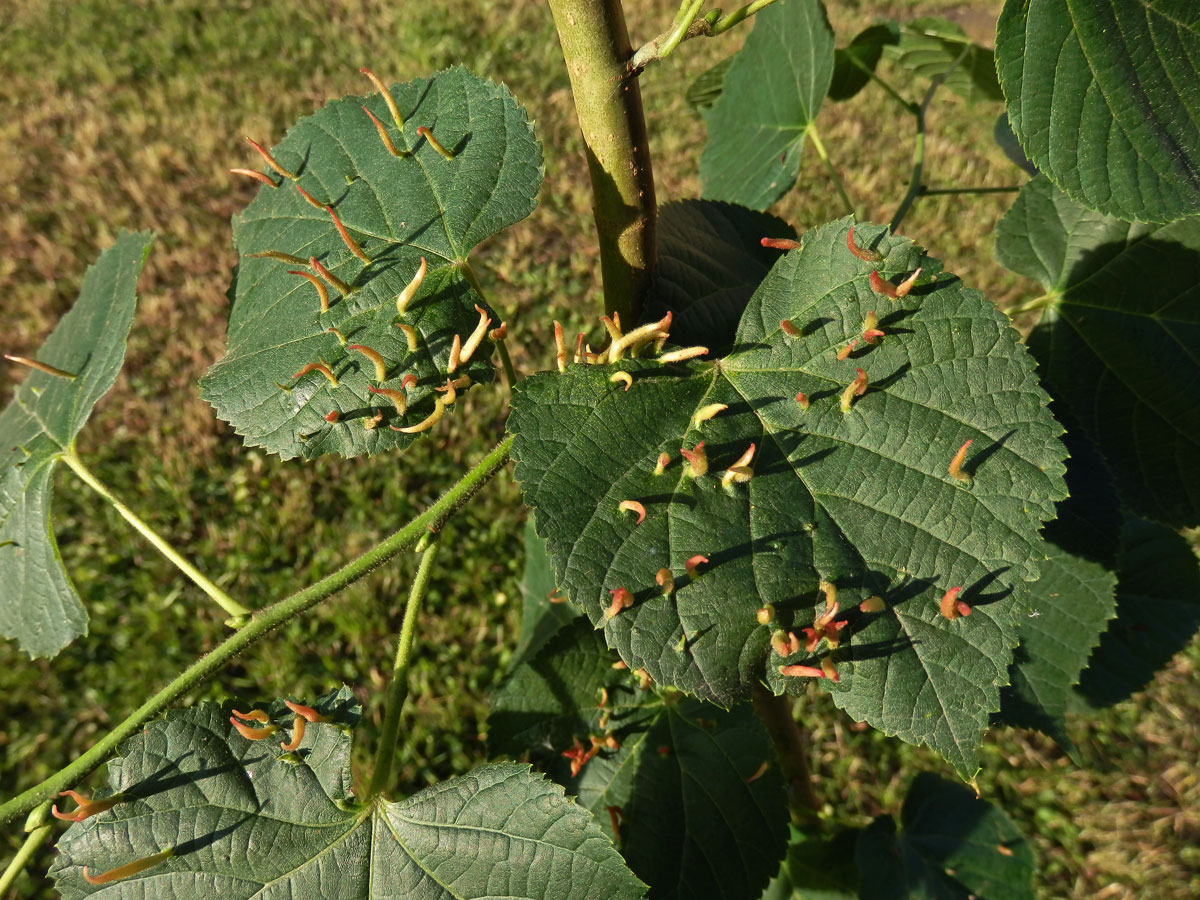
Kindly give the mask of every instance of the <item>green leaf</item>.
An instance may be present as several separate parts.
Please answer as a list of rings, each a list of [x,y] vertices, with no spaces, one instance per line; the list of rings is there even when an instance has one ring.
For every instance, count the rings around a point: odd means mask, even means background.
[[[787,855],[779,873],[762,896],[762,900],[857,900],[857,873],[855,867],[855,846],[859,829],[840,829],[830,836],[817,832],[804,832],[793,826]]]
[[[787,252],[759,287],[742,317],[733,353],[718,362],[695,361],[665,367],[650,359],[628,359],[616,364],[634,378],[630,391],[609,380],[615,366],[571,366],[566,373],[535,375],[517,386],[510,418],[516,474],[564,588],[632,668],[645,668],[656,681],[725,705],[748,696],[750,686],[765,676],[776,690],[803,690],[806,679],[781,677],[778,658],[769,656],[769,629],[756,623],[756,608],[772,602],[784,627],[811,624],[820,580],[837,584],[846,611],[870,595],[883,595],[889,608],[878,615],[849,614],[834,660],[842,677],[833,699],[857,719],[940,750],[961,772],[973,772],[977,743],[1007,675],[1025,588],[1044,555],[1037,532],[1064,494],[1060,434],[1017,334],[1003,315],[909,242],[874,226],[857,226],[857,244],[881,252],[880,275],[895,282],[921,264],[924,273],[913,293],[895,302],[871,291],[871,265],[848,252],[848,219],[806,232],[803,250]],[[834,352],[861,333],[865,316],[876,309],[887,337],[841,361]],[[974,615],[950,622],[939,614],[938,599],[951,586],[963,586]],[[722,473],[753,443],[756,448],[750,482],[722,486]],[[686,476],[679,452],[705,441],[710,472],[697,480]],[[969,485],[949,477],[947,464],[965,440],[974,440]],[[855,377],[861,367],[873,386],[843,414],[838,399]],[[623,587],[634,594],[635,605],[608,619],[610,592]],[[698,428],[692,422],[696,411],[713,403],[729,407]],[[677,591],[665,597],[655,583],[659,568],[671,570]],[[685,575],[685,562],[697,554],[709,558],[696,579]],[[618,507],[625,499],[645,504],[645,522]],[[654,475],[656,459],[665,451],[673,461],[662,475]],[[786,318],[803,336],[787,337],[778,324]],[[799,389],[811,399],[806,411],[793,399]]]
[[[644,305],[643,321],[655,321],[672,311],[671,338],[676,345],[707,345],[713,355],[729,352],[744,308],[772,265],[780,258],[780,251],[760,245],[763,237],[796,238],[794,229],[778,217],[731,204],[701,200],[686,200],[661,206],[658,227],[658,261]]]
[[[892,21],[884,21],[870,26],[857,34],[848,46],[836,50],[833,74],[828,93],[829,99],[836,101],[848,100],[856,95],[869,83],[885,47],[899,43],[900,33],[898,24]]]
[[[582,614],[576,607],[566,602],[551,602],[550,598],[556,587],[553,569],[544,541],[538,537],[531,519],[526,522],[524,531],[525,565],[521,586],[522,600],[522,617],[520,634],[511,666],[516,667],[525,659],[533,656],[563,627]]]
[[[963,786],[923,773],[915,779],[904,801],[899,832],[891,816],[879,817],[859,835],[856,854],[859,874],[859,897],[863,900],[966,900],[973,897],[989,900],[1031,900],[1034,863],[1031,847],[1004,813]]]
[[[526,116],[507,89],[458,68],[390,88],[406,125],[398,131],[381,95],[337,99],[295,125],[273,151],[280,163],[299,175],[298,183],[321,203],[330,203],[371,262],[362,264],[341,239],[329,214],[308,204],[286,177],[276,189],[264,186],[244,213],[234,218],[234,240],[239,253],[229,324],[227,354],[201,381],[202,394],[248,443],[288,458],[338,453],[347,457],[409,446],[420,434],[398,433],[387,426],[412,427],[435,410],[436,387],[445,385],[454,335],[466,340],[479,321],[476,304],[497,320],[473,287],[465,264],[473,246],[531,213],[542,177],[541,151]],[[316,259],[353,290],[346,296],[329,286],[330,310],[322,314],[316,288],[293,271],[314,271],[306,266],[253,255],[270,251]],[[478,383],[492,380],[491,344],[485,339],[468,364],[455,371]],[[407,390],[407,415],[400,415],[388,399],[369,392],[368,385],[398,390],[405,374],[417,375],[417,385]],[[369,358],[344,346],[330,328],[338,328],[348,341],[372,348],[385,359],[387,378],[381,383]],[[428,273],[403,317],[397,317],[396,300],[426,259]],[[401,158],[392,157],[363,108],[364,104],[385,124]],[[296,380],[291,376],[323,359],[339,380],[336,388],[316,371]],[[443,159],[415,129],[425,125],[456,157]],[[399,320],[417,329],[418,349],[410,353]],[[379,411],[385,416],[378,427],[368,427]],[[336,410],[341,420],[330,424],[324,417]]]
[[[1003,96],[997,78],[992,50],[972,43],[960,26],[939,17],[923,17],[901,24],[898,43],[884,47],[885,57],[923,78],[931,80],[944,76],[943,85],[970,102],[1003,100]]]
[[[762,211],[789,192],[799,172],[805,137],[826,96],[832,77],[835,47],[833,35],[820,0],[791,0],[771,5],[756,15],[754,28],[723,79],[723,90],[707,114],[708,141],[699,162],[703,196],[707,199],[726,201]]]
[[[112,386],[122,366],[136,303],[136,284],[154,235],[149,232],[125,233],[86,272],[78,299],[37,352],[24,355],[76,376],[72,379],[33,370],[16,390],[14,398],[0,415],[0,584],[0,633],[15,640],[32,658],[54,656],[75,638],[87,632],[87,614],[63,565],[50,521],[54,467],[63,453],[70,449],[96,404]]]
[[[1121,549],[1118,560],[1117,615],[1102,636],[1079,680],[1078,692],[1091,707],[1106,707],[1124,700],[1146,687],[1158,671],[1178,652],[1189,645],[1200,626],[1200,564],[1186,540],[1165,526],[1126,516],[1121,531]]]
[[[1029,339],[1029,348],[1038,359],[1051,394],[1064,405],[1104,458],[1125,503],[1139,514],[1179,526],[1200,524],[1200,486],[1193,474],[1200,469],[1200,448],[1194,424],[1200,404],[1200,363],[1194,349],[1200,341],[1200,218],[1185,219],[1163,226],[1130,224],[1089,211],[1040,177],[1027,184],[997,228],[996,254],[1002,265],[1040,281],[1053,301]]]
[[[278,700],[266,708],[281,731],[266,740],[250,741],[238,735],[230,724],[231,705],[209,703],[170,714],[124,745],[121,756],[109,764],[110,793],[121,793],[126,800],[70,828],[58,843],[59,856],[50,871],[64,900],[96,895],[111,898],[182,897],[219,900],[270,896],[362,900],[419,896],[431,900],[478,898],[640,898],[644,891],[587,813],[564,797],[562,789],[516,764],[484,766],[394,803],[379,799],[362,806],[351,795],[349,727],[358,718],[349,690],[323,697],[315,706],[333,721],[308,725],[298,751],[283,752],[278,737],[291,737],[294,717]],[[170,849],[175,855],[143,871],[103,886],[84,880],[84,866],[92,877]]]
[[[1039,174],[1037,167],[1031,163],[1025,154],[1012,128],[1006,113],[1001,113],[996,120],[993,131],[994,140],[1008,158],[1012,162],[1031,176],[1035,176]]]
[[[1022,621],[1020,628],[1021,639],[1011,670],[1012,684],[1004,693],[1000,720],[1007,724],[1036,728],[1052,737],[1065,748],[1072,748],[1064,720],[1073,692],[1092,650],[1097,644],[1115,610],[1116,575],[1103,566],[1050,545],[1050,556],[1042,565],[1042,576],[1031,589],[1033,608]]]
[[[774,873],[785,850],[788,817],[785,787],[765,731],[748,704],[728,711],[669,692],[662,696],[641,688],[632,673],[612,669],[617,657],[606,646],[602,635],[582,618],[563,629],[536,658],[516,668],[492,699],[488,733],[492,751],[518,756],[528,752],[587,807],[619,842],[628,864],[658,898],[754,900]],[[562,753],[577,744],[586,749],[609,732],[620,746],[602,749],[574,776]],[[613,833],[614,813],[623,824]],[[602,687],[605,701],[603,709],[598,706]]]
[[[1012,125],[1031,161],[1081,205],[1124,219],[1165,223],[1200,211],[1200,78],[1196,77],[1200,50],[1200,7],[1189,0],[1146,0],[1118,3],[1063,3],[1058,0],[1007,0],[997,26],[997,64]]]
[[[724,59],[706,70],[689,85],[685,94],[685,98],[689,105],[697,112],[703,114],[711,107],[722,92],[724,77],[736,58],[736,54]]]

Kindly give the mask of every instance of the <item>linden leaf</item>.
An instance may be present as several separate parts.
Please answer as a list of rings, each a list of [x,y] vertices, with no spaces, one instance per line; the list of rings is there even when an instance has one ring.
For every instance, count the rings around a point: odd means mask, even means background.
[[[233,286],[226,355],[201,381],[202,394],[248,443],[288,458],[338,453],[347,457],[409,446],[420,434],[396,432],[387,426],[413,427],[436,410],[436,389],[465,374],[473,384],[492,380],[491,343],[485,339],[468,363],[450,373],[448,364],[455,335],[465,342],[480,321],[477,304],[496,326],[499,320],[476,291],[467,261],[472,247],[532,212],[542,177],[542,155],[527,118],[507,89],[458,68],[389,88],[405,124],[397,130],[381,94],[335,100],[311,116],[300,120],[272,151],[281,165],[298,176],[295,182],[269,172],[279,187],[263,187],[249,207],[234,219],[234,240],[240,256]],[[320,204],[329,204],[369,263],[364,263],[341,237],[329,212],[309,204],[296,188],[302,187]],[[418,272],[422,258],[428,269],[404,315],[398,317],[396,299]],[[370,392],[369,387],[406,392],[407,411],[403,415],[388,397]],[[378,352],[386,369],[381,380],[370,357],[343,344],[343,340]],[[378,117],[400,155],[392,156],[363,107]],[[416,129],[426,127],[455,157],[444,159]],[[313,363],[326,363],[338,386],[316,371],[294,380],[294,375]],[[317,288],[296,271],[321,280],[330,298],[329,310],[323,313]],[[306,260],[315,258],[348,289],[343,292]],[[412,351],[399,323],[415,328],[416,350]],[[416,376],[415,386],[401,386],[406,375]],[[267,256],[263,253],[288,254],[294,261]]]
[[[1200,79],[1196,75],[1200,54],[1200,6],[1189,0],[1147,0],[1112,3],[1065,3],[1060,0],[1007,0],[997,25],[996,63],[1012,127],[1033,164],[1082,205],[1122,219],[1165,222],[1200,212]]]
[[[606,366],[579,365],[526,379],[515,392],[510,420],[516,475],[554,562],[558,581],[631,668],[645,668],[656,681],[725,705],[744,698],[763,677],[776,691],[804,689],[807,679],[784,676],[755,610],[773,603],[783,627],[809,626],[817,615],[818,581],[836,584],[841,600],[841,645],[829,659],[841,675],[833,699],[853,716],[909,740],[934,746],[965,775],[974,770],[977,744],[1007,680],[1026,580],[1036,579],[1043,554],[1038,531],[1064,495],[1061,429],[1048,411],[1029,358],[1006,317],[913,245],[874,226],[858,225],[855,242],[882,255],[881,263],[863,262],[846,248],[849,219],[808,231],[803,248],[783,255],[757,290],[742,317],[732,353],[720,360],[663,365],[652,359],[628,359]],[[871,289],[872,269],[894,285],[920,265],[924,272],[909,295],[894,301]],[[960,585],[974,614],[950,622],[938,612],[942,593]],[[704,441],[708,473],[692,478],[680,456]],[[961,482],[947,472],[951,459],[966,440],[973,442]],[[862,341],[863,325],[873,311],[885,336],[875,345]],[[611,615],[612,592],[623,587],[633,595],[633,605]],[[723,476],[754,445],[750,476]],[[855,607],[872,594],[884,597],[885,611],[862,615]],[[829,653],[789,653],[786,663],[816,665]],[[666,595],[655,582],[659,569],[669,570],[676,589]],[[644,522],[619,506],[627,499],[645,506]],[[617,367],[632,376],[629,390],[609,379]],[[853,396],[859,368],[869,384],[861,396]],[[654,474],[661,453],[671,461],[661,475]],[[699,410],[725,408],[699,424]],[[859,342],[845,360],[837,356],[853,339]]]
[[[34,370],[17,389],[13,400],[0,415],[0,584],[0,634],[14,638],[31,657],[54,656],[75,638],[87,632],[87,613],[63,566],[50,520],[54,469],[63,453],[70,450],[96,404],[113,385],[124,361],[126,343],[136,307],[136,285],[154,235],[148,232],[124,233],[86,272],[78,299],[37,352],[24,354],[75,377],[65,377]]]
[[[58,857],[50,871],[64,900],[98,895],[115,900],[156,897],[232,900],[280,896],[356,900],[415,897],[443,900],[504,897],[532,900],[589,900],[594,897],[641,898],[644,890],[585,811],[566,798],[561,788],[517,764],[488,765],[424,790],[398,803],[377,799],[364,806],[350,792],[350,729],[359,715],[346,688],[317,700],[313,707],[328,720],[308,724],[296,751],[281,750],[280,739],[294,736],[295,715],[278,700],[262,708],[278,731],[261,741],[241,737],[230,722],[232,704],[205,703],[166,715],[127,743],[109,766],[109,795],[120,794],[121,802],[72,826],[58,842]]]

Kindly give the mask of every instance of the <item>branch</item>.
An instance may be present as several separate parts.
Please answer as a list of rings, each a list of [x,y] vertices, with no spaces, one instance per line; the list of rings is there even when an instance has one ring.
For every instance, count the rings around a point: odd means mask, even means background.
[[[426,533],[437,530],[507,463],[513,439],[509,436],[427,510],[391,536],[336,572],[293,595],[254,613],[250,622],[184,671],[73,762],[42,782],[0,806],[0,825],[29,810],[78,782],[101,764],[126,739],[184,695],[212,676],[242,652],[269,632],[342,590],[399,553],[415,545]]]
[[[777,0],[754,0],[722,18],[720,9],[713,9],[697,22],[696,20],[704,0],[685,0],[670,29],[642,45],[630,59],[627,68],[630,74],[639,75],[647,66],[668,56],[681,42],[697,37],[713,37],[726,32]]]

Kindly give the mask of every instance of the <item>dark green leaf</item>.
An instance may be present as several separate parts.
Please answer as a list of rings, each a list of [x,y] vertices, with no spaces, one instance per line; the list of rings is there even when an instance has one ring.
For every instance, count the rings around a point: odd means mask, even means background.
[[[722,90],[724,77],[735,60],[736,55],[726,58],[705,71],[690,84],[686,92],[685,97],[690,106],[697,112],[703,114],[713,105]]]
[[[1078,691],[1091,706],[1102,707],[1122,701],[1146,687],[1160,668],[1191,642],[1200,624],[1200,565],[1186,540],[1166,527],[1127,516],[1121,531],[1121,550],[1118,563],[1117,614],[1093,652],[1080,679]]]
[[[734,352],[718,363],[697,361],[665,367],[650,359],[622,360],[618,366],[634,377],[629,392],[609,380],[615,366],[582,366],[529,378],[516,389],[510,420],[518,480],[551,554],[560,583],[632,668],[644,667],[656,681],[725,704],[747,697],[751,685],[765,675],[776,690],[803,690],[804,679],[781,677],[778,658],[768,656],[769,629],[756,624],[755,609],[772,602],[786,627],[811,624],[820,580],[837,584],[846,611],[873,593],[886,598],[888,611],[865,617],[852,612],[834,659],[842,676],[833,698],[853,716],[909,740],[933,745],[963,773],[973,772],[977,743],[1007,675],[1026,580],[1036,577],[1042,553],[1037,530],[1063,496],[1061,430],[1048,412],[1030,360],[1006,318],[908,241],[860,224],[856,241],[883,254],[880,272],[893,282],[922,264],[922,281],[906,298],[893,302],[871,291],[871,265],[852,256],[846,246],[849,219],[808,231],[802,250],[787,253],[764,280],[742,316]],[[861,333],[865,314],[877,309],[886,338],[839,361],[834,352]],[[976,614],[953,622],[940,616],[937,602],[946,588],[962,585]],[[679,449],[705,442],[710,473],[695,480],[685,475]],[[969,486],[948,476],[949,461],[967,438],[975,441]],[[753,479],[722,487],[722,473],[754,443]],[[843,414],[838,402],[861,366],[873,386]],[[610,592],[624,586],[636,596],[634,606],[609,619]],[[661,567],[672,571],[677,591],[665,597],[654,582]],[[728,409],[697,428],[694,413],[712,403]],[[684,562],[697,554],[709,558],[698,578],[687,577]],[[643,524],[618,506],[625,499],[645,504]],[[656,477],[656,458],[665,451],[673,462]],[[797,339],[782,333],[783,318],[803,332]],[[793,399],[798,389],[811,399],[806,411]]]
[[[1085,206],[1123,219],[1164,222],[1195,214],[1200,210],[1200,38],[1200,6],[1190,0],[1149,0],[1109,3],[1064,3],[1059,0],[1007,0],[997,26],[997,63],[1012,125],[1031,161],[1073,198]]]
[[[762,237],[795,238],[795,230],[778,217],[731,204],[701,200],[686,200],[661,206],[658,228],[658,261],[644,307],[643,320],[659,320],[670,310],[674,315],[670,336],[676,345],[706,345],[714,355],[723,355],[731,349],[736,328],[747,303],[781,252],[761,245]]]
[[[59,857],[50,871],[64,900],[96,895],[115,900],[155,897],[234,900],[273,896],[355,900],[412,897],[446,900],[473,898],[639,898],[644,891],[587,813],[565,798],[561,788],[516,764],[485,766],[394,803],[379,799],[364,807],[351,796],[349,726],[358,716],[348,689],[317,702],[316,707],[333,721],[308,725],[298,751],[285,753],[277,738],[291,735],[293,716],[278,700],[268,710],[281,732],[263,741],[250,741],[238,735],[229,722],[231,705],[209,703],[167,715],[123,746],[121,756],[109,764],[110,791],[124,794],[125,801],[70,828],[58,843]],[[174,855],[142,872],[100,886],[87,883],[84,868],[92,877],[170,849]]]
[[[568,602],[551,602],[550,598],[556,586],[552,564],[546,550],[545,541],[538,537],[531,519],[526,522],[524,533],[525,565],[521,586],[522,600],[522,618],[520,634],[512,665],[517,667],[523,659],[531,657],[564,626],[581,615],[579,609]]]
[[[1032,900],[1033,851],[1002,810],[975,796],[971,790],[925,773],[915,778],[903,804],[900,832],[891,816],[879,817],[859,836],[856,855],[859,874],[859,898],[872,900]]]
[[[297,183],[322,203],[330,203],[371,262],[361,264],[340,237],[329,214],[308,204],[286,177],[277,189],[266,187],[234,222],[234,239],[240,256],[229,323],[227,355],[202,379],[202,394],[247,442],[288,458],[336,453],[353,456],[407,446],[420,435],[398,433],[387,426],[410,427],[434,411],[435,388],[445,384],[453,336],[468,337],[480,319],[474,306],[486,307],[462,269],[473,246],[524,217],[534,208],[542,173],[541,152],[525,114],[506,89],[457,67],[433,76],[390,88],[406,125],[398,132],[380,94],[365,99],[365,106],[384,122],[403,157],[392,157],[363,109],[364,97],[351,97],[331,102],[312,116],[299,121],[274,150],[277,160],[300,176]],[[315,257],[352,289],[348,297],[330,286],[331,309],[322,314],[316,288],[290,270],[314,271],[294,263],[252,255],[275,250],[305,259]],[[411,353],[398,324],[396,298],[416,273],[423,257],[429,270],[402,320],[418,332],[418,350]],[[405,374],[416,374],[419,383],[407,391],[407,414],[402,417],[387,399],[368,392],[369,384],[397,390]],[[468,363],[456,371],[477,383],[493,379],[487,339]],[[387,379],[380,383],[368,357],[344,347],[330,328],[338,328],[349,342],[369,346],[385,358]],[[315,372],[295,381],[292,375],[323,358],[339,380],[336,388]],[[456,153],[455,159],[443,159],[415,130],[428,125],[438,140]],[[378,427],[367,427],[379,410],[385,417]],[[340,421],[328,424],[325,415],[339,411]]]
[[[960,26],[939,17],[924,17],[901,24],[898,44],[884,46],[884,55],[899,65],[923,78],[931,80],[944,76],[943,85],[971,102],[979,100],[998,101],[1004,99],[997,80],[993,51],[970,41]]]
[[[63,566],[50,522],[53,471],[62,453],[70,449],[98,401],[111,388],[124,361],[126,342],[136,306],[136,284],[154,235],[148,232],[125,233],[87,270],[78,299],[38,351],[22,354],[74,375],[74,379],[32,370],[15,392],[14,399],[0,415],[0,585],[0,634],[17,640],[21,648],[32,657],[53,656],[87,629],[87,614]]]
[[[830,99],[836,101],[847,100],[858,94],[869,82],[882,55],[885,46],[898,44],[900,37],[899,25],[891,21],[874,24],[858,34],[847,47],[836,50],[833,74],[828,93]]]
[[[1092,650],[1114,614],[1116,576],[1105,567],[1050,545],[1050,558],[1042,564],[1041,578],[1030,588],[1034,607],[1022,621],[1020,628],[1021,639],[1011,671],[1012,684],[1004,693],[1000,720],[1007,724],[1036,728],[1051,736],[1063,747],[1071,748],[1071,742],[1066,732],[1064,718],[1075,686]]]
[[[827,94],[833,70],[834,38],[820,0],[790,0],[769,6],[756,15],[753,30],[723,78],[723,90],[707,114],[708,142],[699,161],[703,197],[730,202],[762,211],[789,191],[798,176],[805,138]]]
[[[803,832],[793,826],[787,855],[779,873],[762,896],[762,900],[857,900],[857,872],[855,866],[855,846],[859,830],[842,829],[830,836],[814,832]]]
[[[652,897],[684,900],[757,898],[784,854],[787,829],[786,791],[767,735],[748,704],[728,711],[669,692],[662,697],[640,688],[636,677],[611,666],[617,659],[587,620],[581,619],[561,631],[535,659],[516,668],[492,700],[489,731],[492,750],[517,756],[526,752],[543,765],[612,833],[613,812],[623,824],[615,835],[633,872],[650,885]],[[573,777],[562,754],[576,742],[585,749],[610,732],[620,748],[603,748]],[[598,707],[601,688],[605,689],[604,709]]]
[[[1006,113],[1001,113],[996,120],[993,131],[993,137],[997,144],[1011,161],[1030,175],[1035,176],[1039,174],[1037,167],[1030,162],[1022,149],[1012,128]]]
[[[1040,177],[1028,183],[997,228],[996,255],[1005,266],[1040,281],[1050,295],[1051,305],[1029,339],[1029,347],[1038,359],[1049,389],[1103,455],[1124,501],[1134,512],[1180,526],[1200,524],[1200,445],[1195,424],[1200,404],[1200,292],[1200,218],[1185,219],[1165,226],[1130,224],[1089,211]]]

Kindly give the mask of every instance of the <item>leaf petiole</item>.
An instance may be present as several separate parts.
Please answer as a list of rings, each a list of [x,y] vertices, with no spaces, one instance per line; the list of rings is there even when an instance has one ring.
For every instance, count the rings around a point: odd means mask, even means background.
[[[141,534],[161,553],[201,589],[231,617],[247,617],[253,612],[234,599],[197,569],[161,536],[112,493],[84,464],[73,446],[60,457],[66,465],[86,484],[109,503],[133,528]]]

